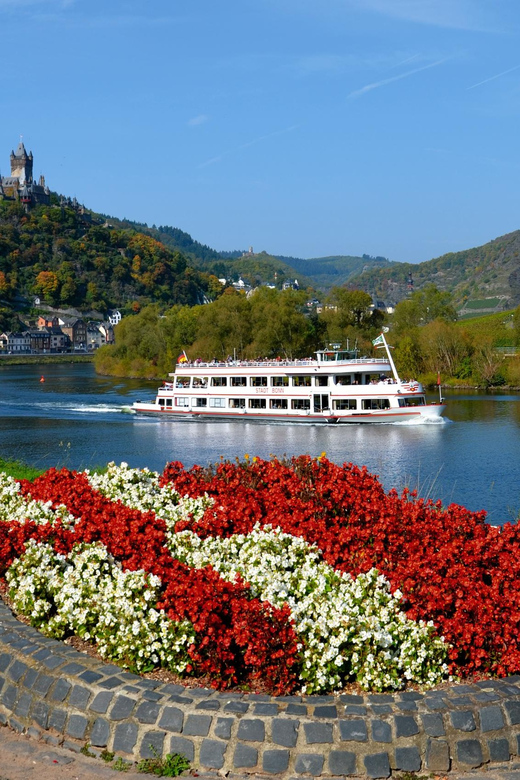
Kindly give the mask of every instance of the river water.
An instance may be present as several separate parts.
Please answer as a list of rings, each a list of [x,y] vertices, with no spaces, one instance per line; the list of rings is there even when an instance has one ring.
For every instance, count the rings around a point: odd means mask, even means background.
[[[187,466],[217,461],[222,456],[233,459],[247,453],[258,456],[308,454],[316,457],[323,452],[336,463],[352,462],[378,474],[386,488],[416,488],[421,496],[464,505],[471,510],[487,510],[489,522],[499,525],[520,515],[520,394],[448,393],[445,418],[423,424],[409,424],[324,426],[176,420],[124,414],[120,409],[138,399],[153,399],[158,383],[96,376],[92,364],[0,366],[0,457],[18,459],[37,467],[64,466],[77,469],[102,465],[111,460],[161,471],[170,460],[180,460]]]

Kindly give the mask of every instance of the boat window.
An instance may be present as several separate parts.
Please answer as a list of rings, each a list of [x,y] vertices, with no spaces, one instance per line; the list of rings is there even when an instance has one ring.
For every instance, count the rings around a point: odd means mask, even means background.
[[[231,386],[236,387],[248,386],[247,385],[247,378],[245,377],[231,377],[231,381],[230,382]]]
[[[175,400],[175,406],[180,407],[188,407],[189,405],[189,398],[187,397],[176,397]],[[171,404],[171,399],[166,399],[166,406],[170,406]]]
[[[216,387],[222,387],[227,386],[227,377],[212,377],[211,380],[211,386]]]
[[[171,408],[173,404],[172,405],[172,400],[173,399],[169,398],[167,399],[166,400],[166,407],[170,407]],[[186,400],[188,399],[183,399]],[[178,405],[180,405],[179,403]]]
[[[424,396],[414,396],[416,397],[399,398],[399,406],[402,407],[421,406],[425,405],[425,400]]]
[[[328,376],[316,376],[315,379],[315,386],[321,387],[325,387],[328,386]]]
[[[389,399],[383,398],[385,399],[362,399],[362,409],[367,410],[378,410],[391,408],[390,407]]]
[[[357,410],[357,399],[338,399],[333,401],[333,406],[334,410]]]
[[[264,398],[251,398],[253,399],[249,399],[249,408],[256,409],[262,409],[266,408],[266,399]]]
[[[291,408],[295,410],[310,410],[310,399],[291,399]]]
[[[160,406],[164,406],[165,404],[165,400],[164,398],[160,398],[159,397],[158,402]]]
[[[187,376],[183,377],[177,377],[175,383],[175,387],[178,388],[189,388],[190,384],[190,377]]]
[[[336,375],[335,378],[335,384],[344,386],[353,384],[352,383],[352,377],[350,374],[346,375],[341,374],[343,375]]]
[[[211,407],[215,407],[224,408],[226,405],[226,399],[224,398],[210,398],[209,401],[209,406]]]
[[[271,382],[272,386],[275,387],[285,387],[289,385],[289,377],[287,376],[273,376]]]
[[[207,398],[197,398],[193,399],[193,406],[198,408],[201,407],[206,407],[207,405]]]
[[[208,381],[209,380],[205,377],[193,377],[192,387],[195,388],[203,388],[207,387]]]
[[[302,375],[304,376],[293,376],[292,381],[292,385],[295,387],[311,387],[311,376]]]
[[[274,399],[270,399],[270,408],[273,409],[287,409],[288,407],[288,403],[287,399],[283,398],[278,398]]]
[[[261,376],[259,377],[252,377],[250,378],[250,382],[251,386],[256,387],[262,387],[267,386],[267,376]]]
[[[232,408],[236,408],[241,409],[245,408],[246,404],[245,399],[241,398],[233,398],[229,399],[229,407]]]

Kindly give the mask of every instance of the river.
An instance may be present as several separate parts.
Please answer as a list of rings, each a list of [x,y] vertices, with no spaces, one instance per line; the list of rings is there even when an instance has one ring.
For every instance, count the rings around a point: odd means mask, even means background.
[[[489,522],[500,525],[520,514],[520,394],[447,393],[447,408],[444,419],[424,424],[409,424],[324,426],[176,420],[124,414],[120,408],[138,399],[152,399],[158,383],[96,376],[92,364],[48,364],[0,367],[0,456],[17,459],[38,467],[63,466],[78,469],[103,465],[112,460],[160,471],[170,460],[180,460],[187,466],[217,461],[221,456],[232,459],[248,453],[256,456],[307,454],[318,456],[323,452],[336,463],[353,462],[378,474],[386,488],[416,488],[421,496],[464,505],[471,510],[487,510]]]

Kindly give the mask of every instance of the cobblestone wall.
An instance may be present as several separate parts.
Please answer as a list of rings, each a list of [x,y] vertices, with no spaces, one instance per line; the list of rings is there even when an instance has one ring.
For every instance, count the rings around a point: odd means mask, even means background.
[[[97,749],[106,748],[132,760],[170,752],[183,753],[195,767],[277,775],[282,777],[367,775],[372,778],[386,778],[394,771],[423,771],[442,772],[475,768],[487,762],[498,768],[520,753],[520,677],[448,687],[423,693],[272,697],[262,695],[219,692],[205,689],[191,689],[142,678],[89,657],[60,642],[45,638],[35,630],[20,623],[0,600],[0,722],[47,742],[78,750],[87,742]]]

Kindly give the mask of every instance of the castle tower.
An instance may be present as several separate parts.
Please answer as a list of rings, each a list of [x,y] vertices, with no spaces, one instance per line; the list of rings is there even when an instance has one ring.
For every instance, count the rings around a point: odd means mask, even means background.
[[[28,155],[21,139],[16,151],[17,152],[12,151],[10,156],[11,170],[11,177],[18,178],[20,184],[31,184],[33,177],[33,156],[31,151]]]

